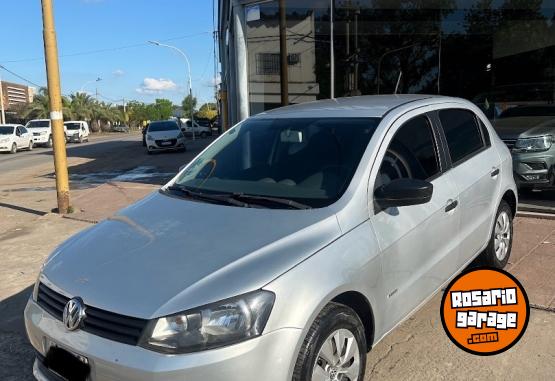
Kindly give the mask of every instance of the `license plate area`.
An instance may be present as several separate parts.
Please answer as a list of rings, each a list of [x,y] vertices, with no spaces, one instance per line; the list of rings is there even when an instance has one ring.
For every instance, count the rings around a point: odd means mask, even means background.
[[[62,378],[69,381],[87,381],[90,373],[90,366],[87,359],[85,357],[74,354],[62,348],[55,346],[51,346],[45,358],[43,363],[46,368]]]
[[[172,145],[172,142],[170,141],[163,141],[159,144],[162,146],[168,146]]]

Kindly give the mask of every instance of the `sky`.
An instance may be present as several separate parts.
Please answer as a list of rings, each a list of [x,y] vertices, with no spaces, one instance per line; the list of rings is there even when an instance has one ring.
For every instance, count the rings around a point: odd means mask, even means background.
[[[172,49],[147,44],[147,40],[157,40],[174,46],[185,52],[191,63],[193,93],[201,104],[214,99],[214,82],[218,80],[214,73],[213,40],[213,0],[54,0],[54,10],[60,60],[62,92],[68,94],[83,90],[94,95],[98,86],[99,100],[109,101],[137,100],[149,103],[158,98],[167,98],[180,105],[188,90],[188,74],[185,59]],[[46,79],[42,33],[41,0],[2,0],[2,21],[0,25],[0,64],[37,85],[45,86]],[[0,75],[3,80],[34,86],[1,69]],[[98,77],[103,80],[95,82]]]

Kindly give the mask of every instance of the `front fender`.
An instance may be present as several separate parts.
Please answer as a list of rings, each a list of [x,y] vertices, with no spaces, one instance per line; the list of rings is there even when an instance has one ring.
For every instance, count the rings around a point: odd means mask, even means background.
[[[304,331],[303,340],[308,330],[317,316],[326,304],[342,293],[352,291],[358,292],[365,296],[369,302],[374,314],[375,337],[379,339],[383,330],[382,317],[377,307],[383,303],[383,292],[381,278],[381,258],[379,254],[379,248],[371,224],[367,220],[339,238],[318,252],[268,284],[263,288],[275,292],[276,300],[270,317],[264,332],[269,332],[283,328],[298,328]],[[302,343],[302,339],[298,344],[297,353]]]

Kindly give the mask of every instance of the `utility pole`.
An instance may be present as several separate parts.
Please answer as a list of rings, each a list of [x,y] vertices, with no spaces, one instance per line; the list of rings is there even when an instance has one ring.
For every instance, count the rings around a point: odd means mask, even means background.
[[[6,123],[5,116],[4,103],[3,90],[3,86],[1,76],[0,74],[0,106],[1,112],[0,117],[1,115],[0,123],[4,124]]]
[[[65,141],[63,124],[62,103],[59,73],[58,54],[53,12],[52,0],[42,0],[43,28],[44,47],[50,110],[50,116],[52,127],[54,162],[57,193],[58,213],[63,214],[69,213],[70,199],[68,173]]]
[[[288,61],[287,38],[286,10],[285,0],[279,0],[279,13],[280,21],[279,19],[280,41],[280,76],[281,98],[281,105],[285,106],[289,105],[289,93],[288,86],[289,82],[288,77]]]

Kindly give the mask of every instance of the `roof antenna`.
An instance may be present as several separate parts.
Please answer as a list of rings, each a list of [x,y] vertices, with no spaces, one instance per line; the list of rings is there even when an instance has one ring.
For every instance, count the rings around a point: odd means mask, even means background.
[[[394,94],[397,95],[400,83],[402,76],[402,69],[399,73],[398,79],[396,85],[395,89]]]

